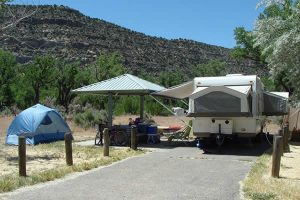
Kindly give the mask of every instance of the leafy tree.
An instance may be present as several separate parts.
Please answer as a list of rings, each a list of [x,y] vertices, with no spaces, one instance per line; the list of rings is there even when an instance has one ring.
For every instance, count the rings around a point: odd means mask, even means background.
[[[24,109],[34,104],[34,92],[31,86],[31,83],[26,76],[25,72],[24,71],[24,66],[19,66],[21,67],[18,67],[15,80],[16,80],[12,88],[15,100],[15,102],[18,108],[23,109]]]
[[[58,73],[56,78],[55,80],[58,92],[57,101],[57,103],[64,106],[67,112],[68,110],[68,106],[72,99],[75,95],[71,93],[71,90],[75,88],[75,87],[79,85],[76,83],[76,79],[79,72],[79,67],[77,63],[66,64],[62,62],[60,62],[57,66]]]
[[[34,103],[38,103],[40,100],[41,89],[45,88],[47,89],[51,88],[50,87],[51,82],[53,84],[55,79],[57,78],[56,64],[56,60],[53,58],[48,56],[44,56],[40,57],[40,56],[35,58],[34,62],[26,66],[26,70],[25,71],[26,77],[29,81],[32,88],[34,92]]]
[[[13,1],[11,0],[0,0],[0,12],[6,5],[6,3],[11,2]]]
[[[138,70],[136,70],[132,72],[129,72],[132,74],[148,81],[157,83],[159,84],[156,76],[154,76],[146,71],[142,69]]]
[[[266,11],[260,17],[256,24],[254,33],[256,38],[255,45],[262,47],[262,54],[266,56],[266,60],[274,78],[280,83],[285,90],[295,94],[296,99],[300,97],[300,61],[299,57],[300,53],[300,1],[285,0],[283,1],[262,1],[261,4],[266,6]]]
[[[95,72],[95,77],[97,81],[100,81],[108,79],[122,74],[125,73],[125,70],[122,64],[122,57],[119,55],[115,53],[111,54],[102,54],[98,57],[94,66]]]
[[[15,56],[8,52],[0,50],[0,108],[3,106],[9,106],[14,102],[12,90],[11,88],[15,77],[15,68],[17,64]]]
[[[234,31],[235,38],[236,42],[236,46],[233,49],[231,53],[231,55],[235,58],[239,59],[243,58],[247,58],[255,61],[258,63],[265,64],[264,62],[264,58],[261,54],[261,51],[259,46],[254,46],[255,40],[255,38],[252,32],[250,31],[246,31],[244,27],[237,27]]]
[[[193,67],[192,68],[192,75],[195,77],[212,76],[218,76],[225,75],[226,72],[225,71],[226,64],[225,62],[221,62],[217,60],[213,60],[206,64],[199,64]]]
[[[170,87],[182,83],[187,80],[187,78],[184,72],[180,70],[176,70],[178,71],[170,72],[166,72],[168,71],[162,72],[161,72],[158,78],[158,84],[159,84],[165,87]]]

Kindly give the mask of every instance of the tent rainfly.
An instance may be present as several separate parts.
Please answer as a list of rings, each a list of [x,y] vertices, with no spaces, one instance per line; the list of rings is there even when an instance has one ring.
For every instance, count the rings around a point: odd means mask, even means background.
[[[40,104],[36,104],[36,105],[29,108],[23,111],[17,115],[10,125],[7,131],[6,144],[14,145],[18,145],[18,136],[22,135],[26,137],[26,143],[34,145],[40,143],[45,143],[64,139],[64,134],[71,131],[69,127],[60,114],[55,110],[47,107]]]
[[[112,125],[112,95],[140,95],[140,118],[143,119],[144,105],[144,95],[148,95],[153,92],[164,90],[165,88],[161,86],[129,74],[123,74],[123,75],[110,79],[99,82],[79,88],[71,91],[77,93],[93,94],[97,94],[108,95],[108,117],[109,115],[108,124],[110,128]]]

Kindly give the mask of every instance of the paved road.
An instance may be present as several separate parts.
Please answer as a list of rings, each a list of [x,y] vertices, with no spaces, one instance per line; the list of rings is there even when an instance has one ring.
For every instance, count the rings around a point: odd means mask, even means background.
[[[259,148],[246,146],[242,146],[226,150],[222,155],[212,154],[205,154],[200,150],[194,147],[177,147],[169,149],[160,149],[142,156],[134,157],[107,167],[101,168],[82,174],[69,177],[65,179],[22,189],[15,192],[0,196],[0,199],[52,200],[69,199],[76,200],[87,199],[91,200],[96,199],[113,199],[111,200],[128,199],[132,200],[149,199],[157,200],[160,199],[172,200],[181,199],[214,199],[231,200],[240,199],[239,186],[239,182],[243,180],[260,151]]]

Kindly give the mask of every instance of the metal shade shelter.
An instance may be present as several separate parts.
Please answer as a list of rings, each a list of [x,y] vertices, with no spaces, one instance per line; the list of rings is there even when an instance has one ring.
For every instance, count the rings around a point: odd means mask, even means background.
[[[140,96],[140,118],[143,119],[144,107],[144,96],[154,92],[160,91],[165,89],[164,87],[129,74],[123,74],[123,75],[103,81],[72,90],[72,92],[77,93],[93,94],[97,94],[108,95],[108,124],[110,129],[112,125],[112,104],[113,106],[112,97],[114,95],[136,95]]]

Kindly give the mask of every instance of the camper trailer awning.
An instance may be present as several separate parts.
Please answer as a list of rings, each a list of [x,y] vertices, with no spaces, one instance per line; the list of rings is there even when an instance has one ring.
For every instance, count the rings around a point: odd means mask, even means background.
[[[164,90],[153,93],[152,94],[152,95],[159,96],[168,97],[172,98],[183,99],[188,97],[193,93],[194,87],[194,83],[193,81],[189,81],[182,84],[171,87],[172,88],[164,89]]]

